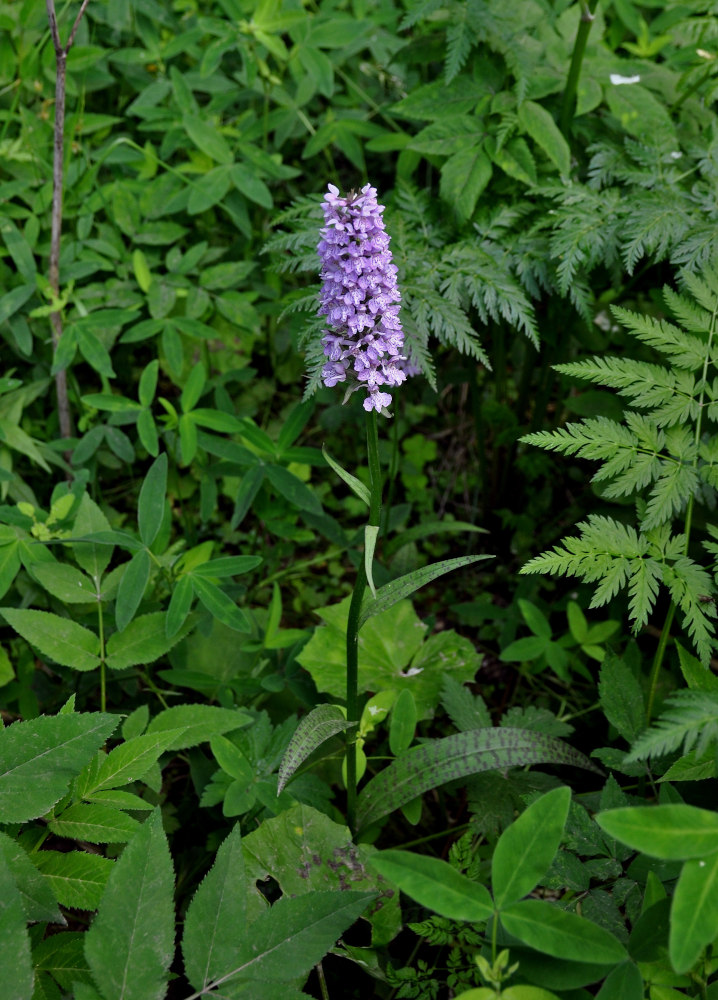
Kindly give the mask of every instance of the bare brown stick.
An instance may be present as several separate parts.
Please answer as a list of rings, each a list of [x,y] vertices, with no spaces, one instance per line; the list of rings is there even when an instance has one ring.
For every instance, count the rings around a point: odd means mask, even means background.
[[[83,0],[67,41],[63,47],[59,35],[54,0],[45,0],[56,59],[55,115],[54,128],[53,175],[53,191],[51,225],[51,243],[49,267],[49,282],[55,297],[59,298],[60,279],[59,265],[63,202],[64,132],[65,114],[66,74],[67,57],[75,38],[76,33],[89,1]],[[68,438],[72,436],[72,425],[69,402],[66,373],[63,369],[55,375],[61,437]],[[58,309],[50,314],[54,350],[57,350],[63,333],[62,316]]]

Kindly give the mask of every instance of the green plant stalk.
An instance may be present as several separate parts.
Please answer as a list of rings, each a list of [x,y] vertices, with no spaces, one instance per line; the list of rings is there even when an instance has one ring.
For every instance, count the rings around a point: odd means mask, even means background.
[[[652,716],[659,676],[666,650],[672,624],[676,609],[676,603],[672,601],[662,628],[651,670],[646,711],[646,721],[650,724]],[[718,317],[718,308],[712,314],[705,355],[701,381],[704,387],[700,395],[694,435],[695,456],[693,462],[693,467],[697,467],[698,457],[698,450],[701,438],[706,379],[713,340],[716,329],[716,321]],[[690,496],[687,504],[684,525],[684,555],[688,554],[694,502],[694,497]]]
[[[102,604],[98,601],[98,620],[99,632],[100,654],[100,678],[101,700],[101,712],[106,712],[106,675],[105,652],[104,622]]]
[[[573,50],[572,57],[564,93],[559,125],[564,137],[568,138],[569,128],[573,114],[578,84],[588,38],[593,22],[598,0],[580,0],[581,6],[581,16]]]
[[[346,704],[348,721],[359,723],[358,660],[358,643],[359,619],[367,581],[365,566],[363,559],[359,566],[348,613],[346,643]],[[379,527],[381,515],[381,475],[378,446],[378,432],[376,412],[372,410],[367,417],[367,440],[370,488],[369,526]],[[347,731],[346,744],[347,799],[347,823],[353,834],[356,829],[357,774],[356,767],[356,742],[358,725]]]

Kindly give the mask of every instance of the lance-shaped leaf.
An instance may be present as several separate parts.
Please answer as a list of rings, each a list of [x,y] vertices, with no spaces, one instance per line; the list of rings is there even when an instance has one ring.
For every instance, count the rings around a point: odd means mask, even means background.
[[[30,1000],[33,994],[33,973],[29,940],[22,900],[4,856],[0,853],[0,939],[2,943],[0,950],[0,980],[3,984],[3,994],[14,1000]]]
[[[290,779],[305,760],[323,744],[337,734],[357,724],[348,721],[338,707],[325,703],[315,708],[300,721],[284,754],[278,773],[278,793],[279,795]]]
[[[359,621],[359,628],[371,617],[381,613],[435,579],[453,570],[467,566],[481,560],[493,557],[488,555],[476,555],[459,557],[442,561],[419,569],[390,582],[378,590],[375,598],[364,604]]]
[[[677,973],[685,973],[695,965],[702,951],[718,934],[718,854],[713,854],[705,858],[691,859],[684,864],[674,895],[671,910],[669,942],[669,953],[672,966]]]
[[[323,445],[322,453],[328,464],[350,488],[355,494],[360,499],[368,506],[370,505],[370,494],[368,488],[358,479],[347,471],[332,458]]]
[[[358,828],[363,829],[428,790],[450,781],[480,772],[541,763],[568,764],[594,771],[598,770],[585,756],[559,740],[537,732],[507,727],[467,731],[426,743],[411,749],[387,767],[368,783],[359,796],[357,811]]]
[[[495,912],[492,900],[486,887],[471,880],[457,871],[443,860],[402,850],[386,850],[369,857],[369,865],[417,902],[450,919],[477,922],[485,921]]]
[[[60,664],[81,671],[89,671],[99,666],[99,638],[94,632],[69,619],[48,612],[26,609],[2,608],[1,612],[6,621],[25,639],[43,655]]]

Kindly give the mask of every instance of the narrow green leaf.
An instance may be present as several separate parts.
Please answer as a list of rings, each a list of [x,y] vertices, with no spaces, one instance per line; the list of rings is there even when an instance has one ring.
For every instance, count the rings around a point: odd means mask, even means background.
[[[265,466],[257,465],[250,469],[242,478],[235,501],[235,505],[230,525],[233,531],[242,523],[263,483],[265,476]]]
[[[123,843],[131,839],[140,827],[138,821],[112,806],[96,803],[89,804],[77,803],[62,812],[59,817],[50,820],[48,824],[50,830],[58,836],[96,844]]]
[[[592,962],[612,965],[622,961],[627,957],[624,947],[613,934],[589,920],[565,911],[546,901],[530,899],[514,903],[501,912],[501,922],[507,931],[524,943],[544,954],[568,961],[584,962],[589,955]]]
[[[364,503],[369,507],[370,505],[370,493],[368,488],[357,478],[348,472],[332,458],[323,445],[322,448],[322,453],[325,459],[330,466],[337,474]]]
[[[134,617],[141,602],[150,577],[150,559],[148,551],[144,548],[134,554],[126,566],[120,582],[117,594],[115,612],[115,619],[118,632],[122,632],[127,627]]]
[[[314,492],[294,474],[282,466],[267,463],[264,467],[264,472],[276,491],[290,503],[300,509],[319,515],[323,513],[321,503]]]
[[[213,559],[192,568],[193,577],[202,577],[211,579],[218,578],[224,578],[243,574],[250,571],[258,566],[263,562],[263,558],[259,556],[231,556]]]
[[[278,773],[278,795],[280,793],[303,762],[323,744],[337,734],[349,728],[354,724],[349,722],[339,708],[333,705],[326,704],[318,706],[301,719],[285,751]]]
[[[0,851],[0,943],[0,981],[7,996],[13,1000],[31,1000],[33,993],[33,970],[31,958],[30,941],[26,926],[21,897],[5,859],[4,854]]]
[[[189,137],[199,150],[209,156],[216,162],[220,164],[231,164],[233,160],[232,152],[227,142],[212,122],[206,117],[190,113],[182,115],[182,124]]]
[[[80,567],[85,570],[93,581],[98,584],[111,559],[113,550],[111,546],[85,542],[78,542],[73,545],[73,554]],[[86,493],[82,496],[78,509],[73,528],[74,535],[80,537],[110,530],[110,524],[98,505]]]
[[[112,750],[104,759],[91,784],[83,789],[83,799],[95,792],[104,789],[114,789],[142,778],[170,745],[183,735],[184,730],[180,729],[141,735],[127,740]]]
[[[495,912],[491,897],[486,887],[463,876],[443,860],[402,850],[385,850],[372,855],[368,860],[369,865],[413,899],[422,905],[447,918],[459,921],[484,922]]]
[[[486,529],[479,527],[468,522],[458,521],[432,521],[401,530],[394,538],[383,544],[383,552],[386,559],[390,559],[396,552],[406,545],[421,538],[432,537],[438,534],[447,533],[461,533],[465,532],[480,533],[486,533]]]
[[[426,743],[412,748],[382,771],[367,784],[359,795],[357,824],[360,829],[375,822],[423,792],[447,782],[480,772],[539,763],[558,763],[581,767],[593,771],[598,770],[586,757],[557,739],[535,732],[507,727],[467,731]]]
[[[165,634],[168,639],[172,639],[185,622],[190,612],[194,598],[194,592],[190,575],[181,576],[175,584],[167,611],[165,626]]]
[[[114,863],[111,859],[99,855],[77,851],[63,852],[48,850],[42,850],[32,855],[32,861],[47,880],[58,903],[66,907],[93,911],[98,906]]]
[[[175,706],[164,710],[151,720],[147,729],[148,734],[163,732],[169,730],[182,730],[182,734],[174,738],[166,750],[186,749],[209,741],[213,735],[224,734],[246,726],[253,720],[250,716],[239,710],[221,708],[216,706],[196,704]]]
[[[187,978],[195,990],[203,990],[213,979],[220,978],[235,964],[239,949],[238,928],[246,927],[246,885],[239,825],[235,825],[219,849],[213,866],[197,890],[189,905],[185,919],[182,950]]]
[[[601,665],[598,690],[602,709],[608,720],[629,743],[633,742],[645,727],[645,707],[643,693],[638,680],[628,666],[618,657],[612,654],[608,654]]]
[[[408,750],[414,738],[417,720],[417,712],[416,703],[412,692],[408,689],[403,689],[399,694],[392,708],[390,724],[389,741],[391,753],[396,757]]]
[[[25,639],[43,655],[60,664],[81,671],[89,671],[99,666],[99,638],[95,633],[71,620],[52,613],[27,609],[0,608],[0,612],[13,629]]]
[[[192,583],[194,591],[202,604],[216,619],[236,631],[246,633],[251,632],[251,625],[245,614],[227,594],[218,587],[199,576],[192,575]]]
[[[65,920],[59,910],[49,882],[38,870],[20,844],[4,833],[0,833],[0,851],[13,878],[21,899],[25,920],[31,922],[44,922],[64,924]]]
[[[375,598],[364,605],[360,617],[359,628],[370,618],[385,611],[422,587],[448,572],[470,565],[478,561],[493,557],[486,555],[457,557],[427,566],[394,580],[379,589]]]
[[[164,1000],[167,990],[168,972],[174,949],[174,885],[172,863],[162,825],[161,814],[158,809],[139,830],[114,866],[96,917],[86,934],[85,954],[96,984],[108,1000]]]
[[[144,545],[149,548],[156,538],[160,530],[164,516],[168,462],[167,455],[163,452],[155,460],[146,475],[140,493],[138,503],[138,525],[140,537]]]
[[[561,787],[550,791],[529,806],[502,834],[496,846],[492,859],[492,887],[497,907],[501,908],[524,897],[533,890],[550,866],[559,847],[571,800],[571,793],[569,787]]]
[[[44,717],[16,723],[0,730],[0,823],[22,823],[42,816],[65,795],[70,783],[94,756],[116,727],[119,719],[113,715],[98,713],[75,713],[53,717]]]
[[[718,934],[718,852],[704,858],[691,859],[684,864],[676,887],[671,908],[669,940],[669,957],[674,970],[679,974],[686,973],[696,964],[702,951]]]
[[[599,825],[610,836],[633,849],[651,856],[667,860],[684,860],[694,858],[704,858],[718,851],[718,813],[683,804],[670,804],[644,807],[626,807],[600,813],[595,817]]]
[[[364,562],[366,579],[374,599],[376,599],[377,593],[373,579],[373,568],[374,554],[379,531],[379,525],[365,525],[364,535],[365,539],[364,556]]]
[[[0,225],[0,233],[18,272],[29,285],[34,285],[37,271],[33,253],[26,239],[19,230],[11,218],[6,216]]]

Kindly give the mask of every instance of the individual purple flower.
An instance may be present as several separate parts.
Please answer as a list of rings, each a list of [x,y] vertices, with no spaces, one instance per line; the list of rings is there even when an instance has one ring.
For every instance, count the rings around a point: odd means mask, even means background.
[[[330,183],[323,204],[325,222],[317,249],[322,264],[319,314],[325,317],[327,326],[322,342],[327,361],[322,370],[322,381],[331,388],[340,382],[347,382],[348,393],[362,387],[368,393],[363,403],[365,410],[384,411],[391,404],[391,395],[384,389],[399,385],[418,370],[403,353],[404,336],[399,315],[401,297],[396,281],[397,268],[393,263],[382,215],[385,206],[378,205],[376,189],[367,184],[356,194],[340,197],[338,188]]]

